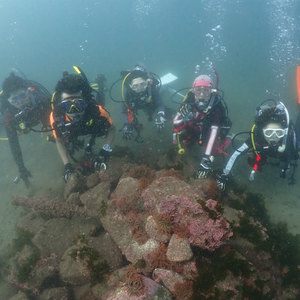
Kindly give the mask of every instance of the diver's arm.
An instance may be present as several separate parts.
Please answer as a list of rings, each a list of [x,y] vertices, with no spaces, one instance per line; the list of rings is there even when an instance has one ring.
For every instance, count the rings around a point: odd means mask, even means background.
[[[70,160],[67,149],[66,148],[62,138],[61,137],[57,137],[56,140],[56,144],[58,152],[62,160],[64,165],[69,164],[70,162]]]
[[[111,148],[115,135],[115,126],[113,125],[111,125],[108,130],[107,132],[106,141],[105,139],[105,144],[108,144]]]
[[[17,131],[14,126],[14,120],[11,114],[10,113],[6,113],[4,117],[4,122],[7,135],[11,152],[20,172],[21,173],[25,168],[21,148],[19,142]]]
[[[234,151],[234,152],[229,159],[224,169],[223,168],[223,172],[225,175],[229,175],[238,157],[242,154],[248,151],[249,147],[247,143],[245,141],[238,149]]]
[[[19,142],[18,136],[16,130],[6,130],[7,134],[10,148],[11,150],[11,152],[16,163],[21,174],[25,168],[21,148]]]

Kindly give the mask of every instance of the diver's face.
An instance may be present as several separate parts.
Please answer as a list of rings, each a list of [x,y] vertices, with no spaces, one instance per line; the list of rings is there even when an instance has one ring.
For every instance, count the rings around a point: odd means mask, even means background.
[[[263,129],[263,134],[265,139],[269,145],[278,143],[284,136],[285,134],[285,128],[284,130],[280,123],[268,123]]]
[[[85,100],[81,98],[81,92],[72,94],[70,94],[63,92],[61,96],[61,101],[60,106],[62,110],[68,116],[71,121],[80,120],[85,111],[87,105]]]
[[[130,85],[130,87],[133,91],[137,93],[141,93],[145,91],[146,90],[148,85],[147,81],[140,77],[133,79]]]
[[[209,101],[211,94],[211,89],[210,87],[198,86],[193,88],[193,92],[195,96],[196,101],[203,101],[205,102]]]
[[[19,109],[23,109],[26,106],[30,105],[31,103],[30,93],[26,90],[28,89],[20,88],[10,93],[8,100],[10,104]]]

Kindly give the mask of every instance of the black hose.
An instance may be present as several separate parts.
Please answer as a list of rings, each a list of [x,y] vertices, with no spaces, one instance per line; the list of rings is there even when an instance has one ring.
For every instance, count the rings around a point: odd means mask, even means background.
[[[251,132],[247,131],[242,131],[244,132],[240,132],[236,134],[235,134],[231,140],[231,143],[234,150],[241,153],[245,152],[243,151],[237,150],[239,149],[235,146],[234,141],[238,136],[244,134],[249,134],[250,136]],[[247,152],[250,150],[249,148]]]

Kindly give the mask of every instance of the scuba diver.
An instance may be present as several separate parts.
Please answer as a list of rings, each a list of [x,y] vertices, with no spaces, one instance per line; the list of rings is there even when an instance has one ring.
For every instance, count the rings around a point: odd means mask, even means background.
[[[228,178],[236,160],[241,154],[249,152],[251,150],[252,157],[248,161],[252,169],[249,176],[249,181],[254,181],[256,171],[262,171],[262,167],[266,164],[268,157],[278,159],[281,166],[280,169],[280,177],[285,178],[288,170],[293,166],[295,171],[295,165],[291,162],[298,159],[296,136],[292,122],[290,120],[288,111],[286,107],[283,103],[272,100],[266,100],[256,109],[255,122],[250,132],[250,137],[237,149],[234,152],[229,159],[221,175],[217,177],[217,182],[221,190],[225,190]]]
[[[115,131],[112,120],[106,110],[101,106],[96,104],[91,88],[85,76],[82,72],[79,74],[69,74],[65,72],[63,78],[58,81],[51,100],[52,104],[52,111],[50,115],[50,121],[59,154],[64,164],[64,179],[66,183],[75,170],[71,162],[71,157],[76,163],[76,159],[73,156],[74,152],[83,146],[82,142],[78,140],[78,136],[83,136],[90,135],[89,143],[85,146],[85,155],[89,157],[88,166],[92,171],[99,171],[107,168],[108,161],[112,151],[112,143]],[[105,144],[97,154],[93,154],[93,149],[96,137],[106,136]]]
[[[4,81],[2,85],[1,104],[1,110],[8,139],[10,148],[14,159],[18,167],[20,176],[16,177],[15,181],[17,184],[19,178],[23,180],[27,188],[28,188],[30,184],[29,179],[31,175],[30,171],[25,166],[18,136],[25,133],[29,133],[30,131],[39,132],[47,131],[48,126],[50,125],[48,116],[51,110],[50,101],[51,95],[42,85],[34,81],[23,78],[12,72]],[[33,127],[37,126],[40,122],[42,125],[42,130],[35,130]]]
[[[157,113],[154,122],[155,127],[160,131],[164,126],[166,121],[165,114],[165,109],[159,92],[160,82],[152,73],[147,72],[145,68],[138,65],[132,70],[120,72],[123,77],[122,86],[122,93],[123,105],[121,115],[122,122],[124,123],[122,131],[124,139],[129,140],[134,136],[134,131],[136,131],[135,141],[139,142],[143,142],[140,132],[142,128],[142,124],[137,119],[138,110],[143,109],[148,116],[148,121],[152,121],[154,112],[157,111]]]
[[[216,85],[214,88],[211,77],[207,75],[199,75],[194,81],[192,87],[185,96],[184,100],[177,113],[173,121],[174,130],[173,135],[173,143],[178,145],[178,154],[184,154],[185,150],[182,145],[197,144],[205,148],[204,153],[199,166],[197,174],[198,178],[206,178],[212,171],[212,167],[215,156],[224,155],[224,147],[229,143],[229,139],[225,138],[231,127],[231,122],[228,116],[227,107]]]

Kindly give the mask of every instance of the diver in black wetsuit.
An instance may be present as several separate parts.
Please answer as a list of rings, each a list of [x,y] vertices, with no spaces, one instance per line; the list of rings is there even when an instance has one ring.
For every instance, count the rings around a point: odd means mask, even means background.
[[[273,100],[267,100],[258,107],[256,111],[255,122],[250,132],[250,136],[230,157],[221,175],[217,179],[218,184],[221,189],[225,190],[227,180],[234,165],[238,157],[242,154],[251,151],[252,156],[249,160],[252,169],[248,180],[253,181],[257,171],[262,171],[263,164],[266,164],[268,157],[276,158],[281,165],[280,170],[280,177],[285,178],[287,170],[291,169],[292,162],[298,159],[299,140],[297,142],[297,136],[299,138],[299,131],[300,121],[299,116],[296,123],[296,129],[298,132],[298,136],[294,129],[293,123],[290,120],[288,110],[282,102],[277,102]]]
[[[156,110],[156,116],[154,120],[154,124],[157,129],[160,130],[164,127],[166,121],[165,114],[165,110],[159,91],[160,82],[155,78],[141,66],[137,65],[134,69],[128,72],[121,72],[123,77],[122,88],[123,105],[121,114],[121,118],[124,124],[122,129],[123,133],[123,138],[128,140],[132,138],[135,130],[137,135],[135,139],[138,143],[143,141],[140,135],[141,126],[142,126],[137,117],[138,111],[140,110],[144,110],[148,116],[148,120],[152,122],[153,116]]]
[[[29,184],[29,177],[31,177],[30,171],[25,167],[21,149],[19,142],[18,135],[34,131],[33,127],[34,127],[40,123],[42,124],[42,131],[47,129],[49,125],[49,119],[48,117],[51,110],[50,103],[51,94],[40,84],[33,81],[24,79],[12,73],[4,80],[2,87],[1,104],[1,110],[3,114],[3,120],[6,130],[11,151],[20,173],[20,177],[25,183],[28,188]]]
[[[114,128],[112,120],[107,112],[101,105],[97,105],[92,94],[92,91],[87,81],[81,75],[75,74],[65,74],[57,83],[53,99],[53,110],[50,115],[50,122],[56,142],[57,149],[65,167],[64,176],[65,183],[75,171],[71,161],[75,150],[77,150],[79,143],[78,137],[89,135],[90,140],[84,151],[92,157],[91,166],[92,171],[106,169],[112,150],[112,143],[114,136]],[[92,150],[95,143],[95,139],[102,136],[105,137],[105,143],[101,149],[94,155]]]

